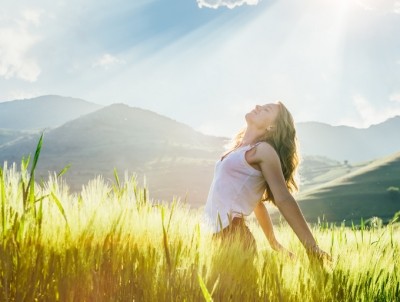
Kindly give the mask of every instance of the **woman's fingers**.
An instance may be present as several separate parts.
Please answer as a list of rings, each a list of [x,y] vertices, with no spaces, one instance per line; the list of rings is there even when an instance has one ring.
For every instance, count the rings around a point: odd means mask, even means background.
[[[331,262],[332,261],[332,257],[327,253],[321,249],[317,246],[315,246],[307,250],[307,254],[310,260],[316,260],[322,263],[325,261]]]

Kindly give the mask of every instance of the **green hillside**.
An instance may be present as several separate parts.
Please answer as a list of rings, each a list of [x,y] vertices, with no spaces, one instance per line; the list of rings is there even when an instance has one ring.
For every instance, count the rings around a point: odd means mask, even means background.
[[[302,193],[297,196],[301,208],[308,221],[315,222],[320,218],[324,217],[328,222],[340,222],[345,221],[346,224],[351,224],[352,220],[357,225],[363,217],[364,220],[374,217],[379,217],[386,223],[395,213],[400,210],[400,152],[391,156],[371,163],[358,170],[310,190]]]
[[[371,162],[363,162],[355,164],[351,164],[347,161],[341,162],[322,156],[307,156],[307,155],[302,158],[299,168],[300,182],[300,187],[301,191],[307,191],[343,176],[356,171],[370,163]]]

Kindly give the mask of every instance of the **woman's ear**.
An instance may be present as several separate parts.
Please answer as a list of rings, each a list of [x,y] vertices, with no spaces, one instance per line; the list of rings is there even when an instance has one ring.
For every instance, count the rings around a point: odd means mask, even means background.
[[[275,130],[275,126],[271,125],[267,127],[268,132],[269,131],[271,131]]]

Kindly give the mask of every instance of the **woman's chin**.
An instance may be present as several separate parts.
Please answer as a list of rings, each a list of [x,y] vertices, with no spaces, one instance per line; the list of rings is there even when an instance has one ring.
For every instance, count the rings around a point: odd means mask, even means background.
[[[249,114],[248,112],[245,116],[246,124],[248,125],[252,123],[253,121],[253,116],[251,111]]]

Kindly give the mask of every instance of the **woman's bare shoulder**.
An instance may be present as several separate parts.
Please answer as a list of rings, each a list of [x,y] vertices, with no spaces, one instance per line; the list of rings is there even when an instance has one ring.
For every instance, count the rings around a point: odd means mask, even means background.
[[[273,161],[278,160],[279,162],[279,158],[277,153],[273,147],[269,143],[265,142],[259,142],[256,147],[256,151],[254,155],[259,161]]]
[[[261,152],[260,153],[265,155],[273,153],[276,154],[276,152],[272,145],[269,144],[269,143],[262,141],[264,142],[259,142],[256,147],[257,152]]]

